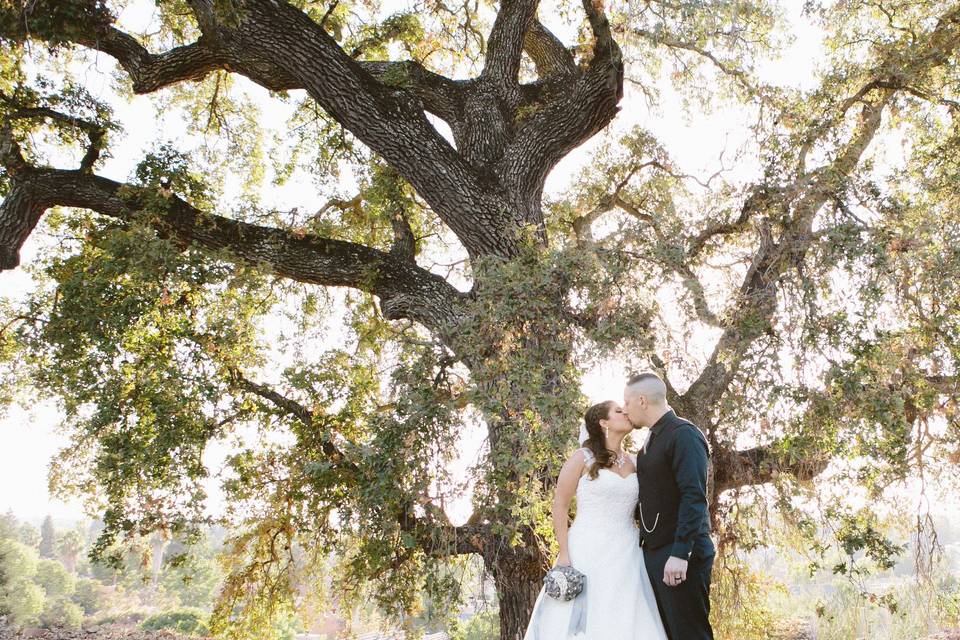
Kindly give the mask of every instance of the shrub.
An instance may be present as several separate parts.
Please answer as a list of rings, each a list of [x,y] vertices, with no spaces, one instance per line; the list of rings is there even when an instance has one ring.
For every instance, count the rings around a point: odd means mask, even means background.
[[[73,596],[73,601],[81,607],[87,615],[93,614],[103,608],[106,601],[106,589],[98,581],[85,578],[77,581],[76,587]]]
[[[79,628],[83,622],[84,616],[83,608],[63,596],[54,600],[48,600],[47,605],[40,616],[40,622],[43,627],[50,628],[58,627]]]
[[[95,618],[92,622],[94,626],[115,624],[127,626],[141,624],[149,615],[141,611],[124,611],[126,612],[104,614]]]
[[[453,640],[499,640],[499,618],[497,612],[488,610],[477,614],[470,618],[465,622],[459,624],[452,636]]]
[[[31,580],[37,572],[38,558],[37,551],[13,539],[2,539],[0,543],[0,570],[10,585],[22,579]]]
[[[33,626],[39,622],[39,617],[44,608],[46,598],[43,589],[39,586],[25,579],[22,579],[11,584],[7,587],[3,605],[3,609],[10,615],[15,625],[20,626]]]
[[[748,638],[767,638],[778,623],[778,616],[771,606],[773,595],[787,595],[786,586],[761,572],[754,571],[749,565],[734,557],[716,561],[713,572],[711,591],[711,623],[718,639],[737,640]]]
[[[166,611],[149,617],[140,625],[143,630],[160,630],[167,629],[191,635],[209,635],[209,629],[206,623],[206,616],[202,611],[195,609],[177,609],[179,610]]]
[[[76,588],[76,578],[66,570],[58,560],[42,559],[38,562],[34,582],[42,586],[48,597],[63,596],[71,596]]]

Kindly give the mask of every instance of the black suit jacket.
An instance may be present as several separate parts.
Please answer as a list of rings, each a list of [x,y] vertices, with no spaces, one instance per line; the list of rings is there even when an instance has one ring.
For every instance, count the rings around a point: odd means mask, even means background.
[[[646,452],[640,451],[637,457],[637,476],[639,484],[639,497],[636,512],[640,533],[641,545],[653,550],[672,543],[671,556],[688,560],[693,554],[700,558],[714,555],[715,549],[711,539],[706,494],[709,448],[705,437],[699,428],[670,410],[651,427],[651,435]]]

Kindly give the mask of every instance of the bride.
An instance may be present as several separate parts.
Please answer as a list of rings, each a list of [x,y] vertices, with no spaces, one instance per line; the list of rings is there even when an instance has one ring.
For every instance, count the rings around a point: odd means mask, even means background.
[[[635,459],[622,450],[622,440],[633,428],[622,408],[612,400],[589,407],[584,417],[588,437],[563,465],[558,479],[552,512],[555,533],[559,544],[558,565],[570,565],[586,576],[584,590],[575,600],[563,602],[550,598],[541,588],[524,640],[562,640],[569,637],[581,640],[663,640],[667,638],[645,567],[638,531],[633,516],[638,497]],[[571,620],[574,604],[579,598],[585,598],[585,629],[572,634]],[[568,530],[568,507],[575,494],[577,499],[576,518]]]

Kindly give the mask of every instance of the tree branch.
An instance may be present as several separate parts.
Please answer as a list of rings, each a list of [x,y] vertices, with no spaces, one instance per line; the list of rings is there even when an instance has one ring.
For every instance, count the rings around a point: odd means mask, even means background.
[[[225,60],[208,43],[204,36],[194,43],[177,47],[159,54],[150,53],[136,39],[112,26],[114,18],[101,2],[94,0],[37,0],[27,3],[17,0],[17,6],[0,10],[0,23],[14,27],[2,35],[21,41],[30,38],[40,39],[54,45],[71,42],[105,53],[115,58],[129,75],[136,93],[145,93],[186,80],[196,80],[217,69],[224,68]]]
[[[217,23],[213,32],[205,32],[197,42],[157,55],[149,54],[134,38],[112,27],[113,17],[94,0],[38,1],[55,16],[43,22],[43,29],[23,30],[19,37],[39,38],[50,43],[74,42],[113,55],[132,77],[136,91],[148,91],[187,79],[194,79],[220,67],[245,76],[271,90],[302,88],[343,126],[397,169],[457,236],[471,255],[502,254],[506,240],[492,230],[507,230],[513,221],[506,214],[511,204],[488,188],[489,174],[481,174],[464,161],[425,117],[423,98],[445,117],[455,117],[457,83],[427,72],[413,63],[371,63],[370,68],[389,82],[399,68],[406,70],[400,79],[411,91],[379,82],[362,65],[345,53],[325,30],[302,11],[289,4],[239,0],[233,3],[233,21]],[[64,10],[64,6],[83,15],[73,20]],[[13,24],[24,22],[21,11]]]
[[[746,71],[738,67],[733,66],[720,60],[711,52],[693,42],[664,36],[642,28],[637,28],[629,30],[634,34],[655,43],[669,48],[690,51],[706,59],[719,69],[722,73],[735,79],[745,89],[752,94],[757,92]]]
[[[788,270],[802,261],[814,239],[810,229],[814,216],[854,169],[860,157],[880,127],[882,111],[893,94],[887,90],[873,102],[864,107],[859,124],[850,140],[832,162],[804,176],[783,192],[783,198],[775,205],[787,223],[780,237],[774,240],[771,230],[761,231],[763,237],[728,314],[724,330],[701,374],[688,390],[686,396],[697,405],[702,416],[708,415],[732,382],[746,353],[755,340],[766,333],[776,310],[776,293],[779,282]],[[792,207],[792,214],[786,213]]]
[[[684,398],[697,408],[697,418],[705,423],[735,377],[743,358],[755,340],[767,332],[776,309],[776,293],[779,282],[789,269],[801,263],[815,238],[811,230],[814,217],[821,207],[841,189],[880,127],[883,112],[901,85],[910,84],[903,79],[919,76],[947,63],[960,46],[960,5],[940,17],[925,46],[916,48],[912,58],[904,62],[895,52],[875,66],[880,75],[867,83],[841,106],[845,111],[855,102],[863,102],[863,107],[853,132],[848,141],[828,164],[800,175],[776,195],[780,196],[772,203],[759,198],[753,207],[773,208],[785,223],[781,236],[775,240],[770,225],[761,227],[761,240],[736,299],[730,307],[725,328],[701,374],[689,388]],[[890,69],[897,69],[898,83],[889,82]],[[753,214],[741,212],[742,218]]]
[[[480,76],[481,80],[488,80],[501,87],[511,87],[517,85],[521,54],[524,46],[526,35],[534,20],[539,0],[501,0],[500,7],[488,40],[484,68]]]
[[[85,154],[80,163],[79,171],[83,173],[89,173],[100,156],[107,130],[105,126],[95,122],[61,113],[46,107],[17,108],[6,116],[7,121],[5,125],[0,125],[0,137],[8,139],[16,146],[9,128],[9,121],[20,119],[42,118],[49,119],[86,131],[89,141]],[[0,99],[10,104],[10,100],[0,93]]]
[[[743,450],[733,450],[718,446],[714,452],[714,469],[715,495],[731,489],[771,482],[780,474],[788,473],[800,481],[810,481],[825,470],[830,460],[829,456],[805,456],[798,460],[793,458],[790,452],[784,451],[781,443],[774,443]]]
[[[774,198],[778,194],[778,190],[772,189],[765,185],[753,185],[750,195],[746,198],[736,219],[728,222],[717,222],[709,225],[689,241],[686,255],[690,258],[695,258],[702,252],[708,242],[717,236],[728,235],[741,231],[749,224],[750,220],[760,212],[765,211]]]
[[[683,400],[681,396],[673,385],[668,373],[667,364],[654,352],[650,357],[650,363],[660,376],[666,387],[666,395],[668,403],[672,406],[680,408],[682,415]]]
[[[185,245],[194,244],[213,251],[227,250],[239,261],[267,267],[278,274],[300,282],[330,286],[345,286],[369,292],[379,297],[385,316],[391,319],[410,318],[443,335],[456,314],[463,296],[444,280],[414,264],[373,248],[353,243],[252,224],[200,211],[177,196],[74,171],[32,167],[18,173],[10,193],[0,207],[0,269],[11,269],[19,263],[19,250],[44,210],[56,205],[89,209],[104,215],[124,220],[144,219],[161,234],[173,237]]]
[[[604,12],[601,0],[582,0],[582,5],[586,13],[594,38],[594,44],[593,51],[594,59],[619,60],[621,54],[618,46],[613,38],[609,22]]]
[[[270,78],[278,72],[295,76],[313,99],[360,140],[398,170],[463,244],[471,256],[490,254],[503,255],[504,247],[517,241],[513,236],[490,231],[510,232],[514,228],[510,204],[499,191],[490,188],[490,176],[471,167],[425,117],[422,103],[411,93],[393,88],[377,81],[343,51],[330,36],[303,12],[285,3],[275,5],[247,0],[238,0],[243,6],[241,23],[224,38],[232,68],[258,82]]]
[[[401,260],[408,262],[414,262],[416,253],[416,239],[406,214],[402,209],[390,213],[390,220],[394,235],[394,240],[390,250],[390,254]]]
[[[669,262],[663,262],[661,265],[681,278],[681,283],[692,298],[695,312],[700,321],[711,326],[722,327],[721,321],[710,308],[703,285],[700,279],[690,266],[683,260],[674,260]],[[665,244],[670,242],[659,227],[653,215],[643,212],[640,207],[619,195],[614,195],[611,203],[633,217],[649,224],[659,240]]]
[[[568,48],[550,31],[539,21],[539,20],[534,19],[524,38],[523,49],[533,61],[540,79],[560,74],[565,75],[573,75],[577,70],[574,57]]]
[[[408,91],[420,100],[426,110],[452,125],[461,119],[466,87],[470,86],[470,81],[456,81],[428,70],[421,63],[414,61],[360,61],[360,67],[385,85]]]
[[[505,151],[496,172],[510,189],[525,198],[539,201],[545,177],[560,159],[608,125],[619,110],[618,104],[623,95],[623,64],[620,50],[612,36],[606,16],[591,0],[582,0],[595,36],[592,59],[585,71],[556,87],[549,85],[554,94],[545,96],[545,104],[537,101],[523,107],[526,113],[522,119],[518,117],[518,132]],[[540,220],[528,221],[539,225]]]
[[[489,526],[472,520],[460,526],[453,526],[443,511],[427,499],[420,503],[426,512],[426,517],[418,518],[410,507],[405,509],[399,519],[399,523],[404,531],[413,534],[417,543],[425,553],[438,557],[476,553],[481,553],[490,537]],[[313,412],[307,407],[267,386],[250,380],[237,368],[229,368],[231,382],[239,388],[268,401],[284,413],[293,416],[308,428],[321,428],[316,422]],[[360,469],[327,437],[321,442],[322,451],[329,461],[353,477],[359,477]]]
[[[318,428],[313,413],[307,407],[267,386],[250,380],[237,368],[231,367],[229,371],[230,379],[235,386],[268,401],[284,413],[294,416],[308,428]],[[323,440],[321,447],[325,456],[333,463],[352,474],[356,474],[360,471],[355,464],[349,461],[345,454],[328,438]]]
[[[787,473],[801,481],[812,480],[826,469],[831,459],[831,455],[805,452],[798,457],[796,450],[792,450],[780,441],[743,450],[737,450],[721,446],[714,451],[715,487],[716,494],[726,490],[767,483],[776,479],[779,474]],[[960,378],[948,375],[926,375],[923,379],[928,385],[942,395],[956,396],[960,391]],[[906,407],[906,419],[911,423],[917,418],[916,405],[910,391],[890,388],[891,393],[902,394]]]

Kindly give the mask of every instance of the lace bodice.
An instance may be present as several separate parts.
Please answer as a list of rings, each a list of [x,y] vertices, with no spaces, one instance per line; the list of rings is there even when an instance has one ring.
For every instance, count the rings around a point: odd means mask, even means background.
[[[576,528],[588,527],[599,530],[610,529],[621,530],[625,528],[635,529],[634,512],[638,497],[638,486],[635,472],[623,477],[609,469],[599,469],[596,479],[591,479],[586,472],[580,479],[576,490],[577,506],[575,519],[572,526]],[[594,459],[590,450],[582,449],[588,468],[593,464]]]

